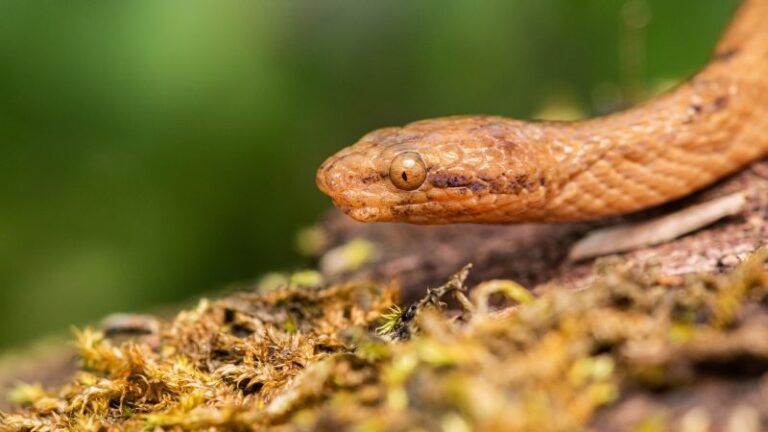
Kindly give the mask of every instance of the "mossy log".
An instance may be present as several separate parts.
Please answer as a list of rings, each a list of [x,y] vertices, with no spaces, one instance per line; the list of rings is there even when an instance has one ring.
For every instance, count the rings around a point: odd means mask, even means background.
[[[319,286],[316,278],[296,278],[276,287],[263,286],[207,301],[166,321],[147,317],[124,317],[103,328],[77,331],[75,361],[58,361],[75,367],[44,376],[16,374],[28,384],[13,384],[13,403],[0,416],[0,427],[9,430],[350,430],[370,431],[447,430],[577,431],[582,430],[696,430],[759,431],[768,421],[765,379],[768,364],[768,273],[765,269],[768,207],[768,165],[761,162],[708,190],[670,206],[619,220],[552,226],[475,226],[417,227],[398,225],[362,225],[331,215],[322,229],[327,240],[319,256],[319,267],[328,270]],[[672,242],[609,258],[573,263],[566,259],[571,244],[595,227],[646,218],[736,191],[745,192],[749,204],[741,213]],[[368,255],[346,267],[328,260],[353,242]]]

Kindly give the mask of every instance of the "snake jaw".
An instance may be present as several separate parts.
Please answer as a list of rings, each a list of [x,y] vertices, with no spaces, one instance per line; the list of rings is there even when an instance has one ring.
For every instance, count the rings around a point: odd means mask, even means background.
[[[358,208],[354,208],[344,209],[345,213],[357,221],[362,222],[369,222],[386,221],[391,220],[391,214],[388,218],[386,208],[368,207],[360,207]]]

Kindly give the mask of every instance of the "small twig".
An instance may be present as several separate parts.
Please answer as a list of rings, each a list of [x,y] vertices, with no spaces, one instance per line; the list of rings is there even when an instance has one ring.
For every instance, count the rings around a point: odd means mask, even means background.
[[[465,284],[466,279],[472,267],[472,264],[467,264],[458,272],[451,276],[447,282],[439,287],[433,288],[429,288],[425,297],[407,307],[399,316],[398,320],[394,323],[389,325],[391,329],[389,336],[396,340],[406,340],[419,330],[416,327],[416,318],[423,310],[432,309],[442,310],[447,306],[441,299],[448,294],[452,293],[462,308],[464,312],[469,313],[474,312],[474,307],[464,293],[468,290]]]
[[[687,208],[680,211],[645,222],[629,225],[624,225],[593,231],[574,245],[569,254],[569,260],[576,261],[616,253],[629,251],[670,241],[704,227],[722,218],[740,213],[745,208],[747,201],[744,193],[739,192]]]

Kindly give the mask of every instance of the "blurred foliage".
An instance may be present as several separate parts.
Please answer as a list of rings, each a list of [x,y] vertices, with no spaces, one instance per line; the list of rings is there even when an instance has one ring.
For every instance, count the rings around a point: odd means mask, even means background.
[[[362,2],[354,0],[54,2],[7,0],[0,7],[0,348],[120,310],[134,310],[174,301],[239,280],[250,279],[268,269],[300,266],[291,240],[298,227],[312,223],[329,203],[314,187],[314,170],[325,157],[373,128],[434,116],[479,112],[522,117],[552,112],[552,105],[586,113],[606,112],[689,74],[705,61],[736,0],[530,0],[469,2],[461,0]]]

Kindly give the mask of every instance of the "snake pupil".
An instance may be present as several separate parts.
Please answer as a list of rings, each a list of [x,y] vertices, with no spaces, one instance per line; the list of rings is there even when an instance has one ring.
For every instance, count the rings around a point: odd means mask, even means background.
[[[425,164],[418,153],[414,152],[404,152],[395,156],[391,162],[389,176],[393,185],[399,189],[407,191],[411,191],[420,187],[426,179],[427,172]]]

